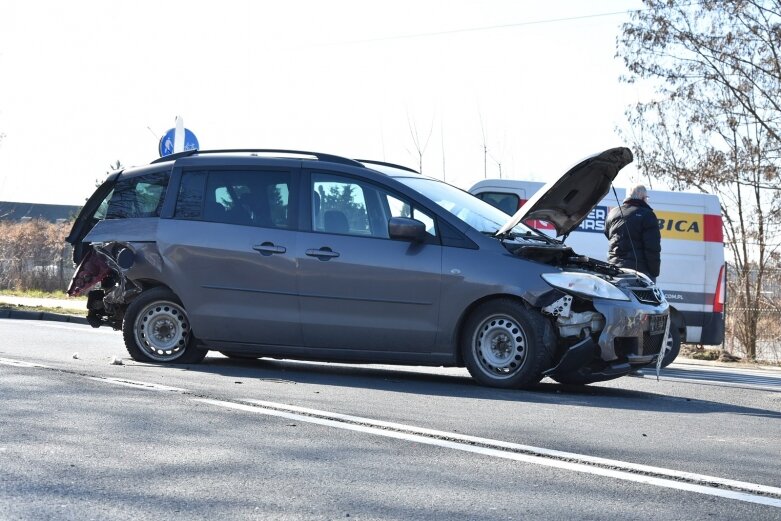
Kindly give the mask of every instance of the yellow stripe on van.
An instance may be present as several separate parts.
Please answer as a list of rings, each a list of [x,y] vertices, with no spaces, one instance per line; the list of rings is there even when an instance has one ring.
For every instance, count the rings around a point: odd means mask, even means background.
[[[658,221],[662,238],[700,241],[704,241],[704,214],[661,211],[655,211]]]

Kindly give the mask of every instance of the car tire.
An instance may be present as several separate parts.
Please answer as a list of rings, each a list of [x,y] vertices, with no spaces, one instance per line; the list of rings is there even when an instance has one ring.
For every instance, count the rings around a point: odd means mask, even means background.
[[[681,337],[679,329],[673,325],[670,330],[670,337],[668,340],[667,344],[669,348],[665,353],[661,366],[666,367],[670,365],[676,358],[680,352],[681,342]]]
[[[551,358],[544,341],[545,323],[543,317],[527,309],[519,302],[509,299],[499,299],[482,304],[470,314],[464,326],[460,341],[463,360],[472,377],[483,385],[501,388],[528,388],[538,383],[542,378],[542,371],[548,368]]]
[[[158,287],[143,292],[129,305],[125,313],[122,327],[124,340],[127,351],[134,360],[142,362],[164,364],[193,364],[201,362],[208,352],[197,347],[197,341],[192,333],[188,316],[177,296],[166,288]]]

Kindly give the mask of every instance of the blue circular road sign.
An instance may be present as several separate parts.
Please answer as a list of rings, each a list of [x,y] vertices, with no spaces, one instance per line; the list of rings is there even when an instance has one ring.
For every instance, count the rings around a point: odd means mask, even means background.
[[[170,128],[161,138],[159,144],[159,153],[160,157],[168,156],[174,153],[174,148],[175,128]],[[189,129],[185,128],[184,131],[184,151],[191,150],[199,150],[199,143],[195,135]]]

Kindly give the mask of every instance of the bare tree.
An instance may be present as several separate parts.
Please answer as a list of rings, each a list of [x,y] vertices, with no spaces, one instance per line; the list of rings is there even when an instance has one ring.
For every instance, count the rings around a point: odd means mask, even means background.
[[[106,177],[115,171],[124,168],[119,159],[114,162],[109,164],[109,170],[105,173]],[[95,179],[95,187],[98,187],[104,182],[105,178],[103,179]]]
[[[423,174],[423,157],[428,146],[431,135],[432,135],[434,119],[432,118],[429,131],[424,141],[422,140],[417,128],[417,124],[411,119],[408,112],[407,116],[410,133],[417,156],[419,165],[419,172]]]
[[[482,113],[478,107],[478,112],[479,116],[480,124],[482,139],[482,147],[484,159],[484,178],[487,178],[487,162],[488,150],[486,136],[483,119]]]
[[[446,181],[446,160],[444,134],[444,127],[443,118],[440,118],[440,129],[441,145],[442,161],[442,165],[443,181]]]
[[[755,358],[762,284],[766,267],[778,261],[777,242],[781,236],[781,198],[778,191],[781,142],[781,66],[781,0],[702,0],[698,2],[670,0],[644,0],[647,9],[635,11],[618,42],[618,51],[630,72],[624,79],[629,82],[643,80],[652,82],[656,88],[655,100],[637,104],[626,111],[631,130],[624,132],[635,150],[640,171],[651,180],[665,180],[677,188],[692,188],[720,195],[727,244],[735,265],[739,292],[737,311],[742,316],[735,331],[749,358]]]

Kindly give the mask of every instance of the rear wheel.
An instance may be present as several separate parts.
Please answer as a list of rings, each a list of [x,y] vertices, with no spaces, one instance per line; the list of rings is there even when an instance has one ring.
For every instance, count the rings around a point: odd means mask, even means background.
[[[186,364],[199,363],[206,355],[207,351],[196,347],[196,340],[192,333],[188,316],[177,296],[165,288],[153,288],[142,293],[129,305],[125,313],[123,325],[123,336],[127,351],[134,360],[152,363],[171,363]]]
[[[473,378],[483,385],[504,388],[526,388],[538,383],[542,378],[542,372],[551,363],[543,338],[545,325],[542,317],[526,309],[521,303],[508,299],[500,299],[482,304],[467,318],[461,339],[461,351],[466,366]]]

